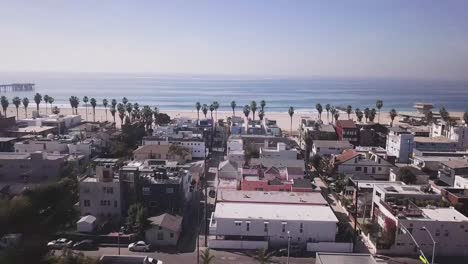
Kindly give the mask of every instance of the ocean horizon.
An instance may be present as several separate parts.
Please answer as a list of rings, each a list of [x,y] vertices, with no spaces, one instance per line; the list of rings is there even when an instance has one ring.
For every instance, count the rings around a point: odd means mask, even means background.
[[[69,97],[73,95],[80,97],[80,106],[83,106],[82,96],[95,97],[100,107],[104,98],[110,100],[115,98],[119,103],[124,96],[132,103],[138,102],[141,106],[148,105],[165,110],[175,110],[192,111],[196,102],[209,104],[217,100],[220,105],[219,111],[230,111],[230,101],[235,100],[239,109],[253,100],[266,100],[266,111],[277,112],[286,112],[289,106],[293,106],[297,112],[314,112],[316,103],[327,104],[337,107],[345,107],[350,104],[354,109],[358,107],[362,109],[375,107],[376,100],[383,100],[384,104],[382,111],[394,108],[398,111],[412,111],[415,102],[431,103],[437,108],[444,106],[449,111],[460,112],[468,109],[468,81],[418,80],[405,80],[365,78],[321,78],[281,77],[228,76],[210,75],[169,75],[145,74],[74,73],[0,73],[0,84],[35,82],[35,92],[14,92],[0,93],[11,99],[15,96],[30,98],[30,104],[34,104],[33,95],[37,92],[54,97],[54,105],[61,107],[69,107]]]

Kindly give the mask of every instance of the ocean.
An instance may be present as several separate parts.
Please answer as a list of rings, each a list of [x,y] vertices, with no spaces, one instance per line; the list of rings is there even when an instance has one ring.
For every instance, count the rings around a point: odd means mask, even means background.
[[[33,105],[33,93],[38,92],[43,95],[47,94],[55,99],[54,105],[69,107],[68,98],[72,95],[77,96],[81,99],[85,95],[90,98],[95,97],[100,105],[104,97],[110,100],[114,98],[119,102],[125,95],[131,103],[138,102],[141,106],[145,105],[156,106],[163,110],[193,110],[196,102],[209,104],[216,100],[220,103],[220,111],[230,111],[230,101],[235,100],[239,109],[253,100],[266,100],[266,111],[277,112],[286,112],[289,106],[293,106],[297,112],[304,112],[315,111],[316,103],[328,104],[338,107],[345,107],[349,105],[363,109],[367,107],[374,107],[377,99],[383,100],[384,104],[383,110],[394,108],[398,111],[411,111],[415,102],[433,103],[435,107],[445,106],[448,111],[464,111],[468,109],[468,81],[433,81],[407,80],[316,78],[262,78],[244,77],[132,74],[64,73],[0,73],[0,84],[31,82],[37,84],[34,92],[0,93],[7,96],[10,100],[15,96],[28,97]]]

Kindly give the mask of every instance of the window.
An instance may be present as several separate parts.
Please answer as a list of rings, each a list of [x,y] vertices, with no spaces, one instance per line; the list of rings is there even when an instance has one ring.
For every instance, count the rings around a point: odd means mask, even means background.
[[[242,222],[243,221],[234,221],[236,227],[237,226],[241,226]]]
[[[264,232],[268,232],[268,225],[269,223],[268,222],[264,222]]]
[[[162,232],[158,232],[157,237],[158,240],[164,240],[164,233]]]
[[[174,193],[174,188],[166,188],[166,193],[170,194]]]
[[[303,223],[300,223],[300,231],[299,229],[300,233],[303,233]]]
[[[170,238],[174,238],[174,233],[170,233]]]
[[[362,167],[357,167],[356,166],[355,171],[362,171]]]
[[[90,200],[84,200],[84,207],[90,207]]]
[[[143,195],[150,195],[150,188],[148,187],[143,187],[142,189]]]
[[[118,207],[118,203],[117,200],[114,200],[114,207],[117,208]]]
[[[246,222],[246,231],[249,232],[250,230],[250,222]]]
[[[378,167],[378,171],[382,171],[382,168],[380,167]]]
[[[287,223],[286,222],[282,222],[282,232],[286,232],[286,225]]]

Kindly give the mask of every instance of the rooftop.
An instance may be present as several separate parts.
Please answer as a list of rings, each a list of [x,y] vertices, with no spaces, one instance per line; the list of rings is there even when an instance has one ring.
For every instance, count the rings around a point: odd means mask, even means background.
[[[438,221],[453,222],[468,222],[468,218],[453,208],[422,208],[423,213],[429,218],[432,220]]]
[[[359,153],[352,149],[348,150],[344,150],[342,154],[336,156],[335,159],[335,163],[342,163],[352,159],[360,155]]]
[[[344,148],[352,148],[352,144],[347,141],[329,140],[316,140],[312,143],[316,147],[325,148],[329,147]]]
[[[336,121],[336,123],[337,128],[338,127],[347,128],[357,128],[355,122],[352,120],[340,120]]]
[[[49,126],[28,126],[26,127],[20,127],[16,129],[12,130],[8,130],[11,132],[22,133],[39,133],[55,129],[55,127]]]
[[[443,161],[440,163],[450,168],[454,169],[463,168],[467,168],[468,166],[468,160],[464,159],[461,159],[457,160],[453,160]]]
[[[432,194],[421,190],[425,186],[417,185],[405,185],[385,184],[380,184],[375,187],[380,189],[386,193],[405,194]]]
[[[448,138],[440,136],[441,137],[414,137],[414,141],[416,142],[423,143],[456,143],[453,141],[448,139]]]
[[[342,253],[333,253],[317,252],[316,255],[316,264],[377,264],[377,262],[371,254],[364,254]]]
[[[273,191],[269,192],[255,191],[222,190],[218,192],[217,198],[218,202],[230,202],[253,203],[261,203],[284,204],[297,204],[320,205],[328,205],[327,201],[324,198],[320,192],[287,192]]]
[[[163,214],[155,217],[152,217],[148,219],[151,223],[153,225],[157,225],[166,229],[170,230],[174,232],[180,232],[182,227],[182,223],[183,217],[177,215],[173,215],[166,213]]]
[[[312,221],[331,222],[338,223],[338,220],[330,207],[326,206],[297,205],[295,204],[268,204],[246,203],[230,203],[220,202],[222,203],[217,203],[214,215],[215,218],[242,219],[253,219],[276,220],[297,220]]]
[[[0,137],[0,143],[9,142],[15,141],[17,138],[15,137]]]

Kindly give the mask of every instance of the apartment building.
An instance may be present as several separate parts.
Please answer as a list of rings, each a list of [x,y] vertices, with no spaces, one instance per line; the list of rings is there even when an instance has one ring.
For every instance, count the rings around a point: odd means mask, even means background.
[[[165,137],[151,136],[149,137],[144,137],[142,141],[142,146],[149,145],[169,145],[173,144],[180,145],[187,148],[191,150],[191,154],[192,158],[202,159],[205,158],[208,153],[208,151],[205,145],[205,140],[201,137],[196,136],[184,138],[185,137]]]
[[[386,142],[386,148],[388,156],[395,156],[397,162],[402,163],[408,163],[412,155],[414,146],[414,136],[411,132],[399,127],[393,127],[389,129]]]

